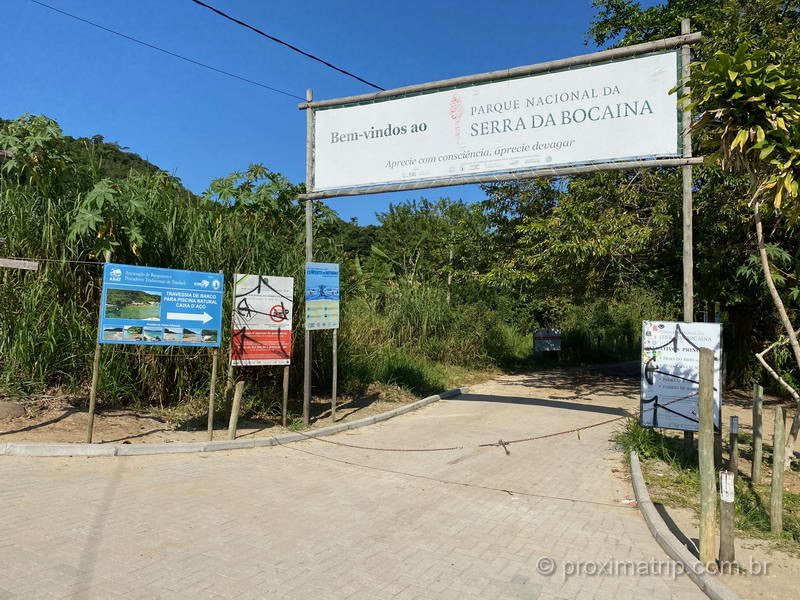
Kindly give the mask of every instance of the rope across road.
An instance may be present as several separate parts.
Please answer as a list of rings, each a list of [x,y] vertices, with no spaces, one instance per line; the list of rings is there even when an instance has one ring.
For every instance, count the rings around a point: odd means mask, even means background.
[[[528,442],[557,437],[574,433],[580,438],[580,432],[626,419],[634,415],[626,414],[614,418],[587,425],[551,433],[510,440],[501,439],[495,442],[490,442],[474,445],[463,445],[443,447],[417,448],[399,448],[367,446],[342,442],[323,438],[301,432],[295,432],[308,439],[334,445],[362,450],[386,452],[432,452],[459,451],[472,448],[502,447],[508,455],[507,445]],[[684,400],[696,395],[696,392],[657,406],[662,408],[670,404]],[[655,407],[642,410],[641,414],[654,410]]]

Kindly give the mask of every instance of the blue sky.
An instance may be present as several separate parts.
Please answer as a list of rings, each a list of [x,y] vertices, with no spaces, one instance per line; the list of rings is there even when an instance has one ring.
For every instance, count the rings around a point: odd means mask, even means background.
[[[3,0],[5,17],[0,22],[2,90],[0,94],[0,118],[14,118],[25,112],[45,114],[59,121],[66,134],[78,137],[101,134],[180,177],[187,187],[200,194],[212,179],[258,162],[298,183],[305,177],[305,115],[297,107],[298,100],[197,67],[79,22],[25,0]],[[364,0],[207,0],[212,5],[385,88],[389,88],[545,61],[593,51],[584,34],[594,15],[590,0],[561,0],[433,1],[371,2]],[[42,0],[58,8],[174,52],[302,97],[310,86],[317,100],[369,92],[369,87],[227,21],[188,0]],[[389,203],[420,196],[420,192],[333,199],[328,202],[345,220],[356,216],[362,224],[375,223],[375,212],[384,210]],[[484,197],[477,185],[425,191],[427,197],[447,196],[473,201]]]

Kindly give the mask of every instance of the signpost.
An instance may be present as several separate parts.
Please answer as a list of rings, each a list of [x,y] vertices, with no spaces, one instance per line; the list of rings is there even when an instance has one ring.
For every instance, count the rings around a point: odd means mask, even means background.
[[[97,342],[94,360],[86,441],[92,441],[101,345],[106,344],[219,347],[221,338],[222,308],[224,277],[221,273],[210,273],[138,266],[110,263],[107,253],[103,273],[103,280]],[[212,373],[212,387],[215,378]]]
[[[224,279],[222,274],[136,266],[109,263],[104,266],[98,342],[102,344],[123,344],[219,347],[221,338],[222,306]]]
[[[698,413],[699,367],[699,348],[710,348],[714,354],[713,388],[714,416],[714,426],[718,432],[721,420],[722,325],[714,323],[689,323],[644,321],[642,335],[641,424],[645,426],[688,431],[698,431],[699,421]]]
[[[314,100],[310,89],[298,108],[306,111],[306,192],[299,197],[306,202],[306,261],[312,261],[312,201],[339,197],[571,175],[609,170],[683,167],[683,278],[684,320],[691,321],[693,309],[692,198],[692,165],[702,163],[702,158],[692,156],[689,110],[678,110],[678,99],[688,94],[690,45],[703,39],[699,32],[691,32],[688,18],[681,22],[681,35],[552,61],[334,99]],[[310,401],[311,329],[322,328],[307,322],[305,332],[304,417],[307,425]]]
[[[339,265],[334,263],[325,263],[307,262],[305,273],[305,303],[306,307],[305,322],[305,328],[307,333],[314,330],[332,329],[332,384],[331,417],[335,421],[338,371],[337,356],[338,342],[340,286],[339,281]],[[310,374],[309,376],[306,396],[309,400],[304,404],[304,421],[308,424],[310,406]],[[310,373],[310,365],[306,364],[306,370]]]
[[[534,333],[534,352],[561,351],[561,329],[536,329]]]
[[[306,266],[305,277],[306,322],[305,326],[307,330],[339,329],[339,264],[307,262]]]

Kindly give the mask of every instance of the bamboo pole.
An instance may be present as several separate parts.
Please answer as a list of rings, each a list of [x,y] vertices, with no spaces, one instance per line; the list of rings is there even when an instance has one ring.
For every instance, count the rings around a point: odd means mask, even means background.
[[[570,68],[581,65],[593,64],[680,47],[689,44],[700,42],[702,38],[700,31],[683,35],[677,36],[562,59],[496,71],[470,75],[387,90],[340,98],[313,102],[307,94],[307,101],[298,105],[300,110],[335,106],[354,103],[366,102],[447,88],[499,81],[520,77]]]
[[[693,209],[692,182],[692,164],[685,164],[682,168],[682,224],[683,239],[682,250],[683,278],[683,316],[685,323],[694,321],[693,310]],[[690,110],[682,110],[682,122],[683,130],[682,134],[683,156],[686,160],[692,157],[692,136],[690,128],[692,116]],[[690,76],[691,50],[687,43],[681,46],[682,90],[682,97],[690,96],[690,90],[688,82]],[[691,28],[690,19],[686,18],[681,21],[681,31],[682,35],[689,35]]]
[[[751,473],[752,484],[759,484],[761,479],[763,444],[763,419],[762,415],[763,405],[763,390],[762,386],[758,384],[754,384],[753,389],[753,407],[752,430],[753,440],[752,447],[753,451]]]
[[[784,415],[782,407],[775,407],[775,415],[773,439],[773,452],[772,475],[770,502],[770,529],[773,534],[781,534],[783,527],[784,463],[785,443],[785,430]]]
[[[299,200],[322,200],[334,198],[403,191],[417,191],[459,185],[489,183],[507,180],[523,181],[543,177],[557,177],[569,175],[593,173],[610,170],[625,170],[676,167],[703,163],[703,157],[691,157],[624,161],[561,167],[542,168],[498,174],[492,174],[443,178],[430,181],[419,181],[396,184],[390,184],[322,191],[307,192],[298,196]]]
[[[304,353],[304,381],[303,404],[303,417],[304,425],[308,426],[310,421],[312,351],[312,339],[311,332],[307,327],[307,319],[305,324]],[[306,193],[308,194],[313,191],[314,183],[314,110],[308,110],[306,115],[307,125],[306,166]],[[305,244],[306,262],[313,262],[313,199],[307,198],[305,202],[305,229],[306,237]],[[306,92],[306,98],[309,103],[313,100],[313,91],[309,88]]]
[[[714,545],[716,514],[716,480],[714,462],[714,424],[713,420],[714,406],[713,398],[714,360],[714,351],[707,348],[700,348],[699,414],[699,456],[701,499],[700,513],[699,556],[700,561],[707,565],[715,561],[715,549]]]

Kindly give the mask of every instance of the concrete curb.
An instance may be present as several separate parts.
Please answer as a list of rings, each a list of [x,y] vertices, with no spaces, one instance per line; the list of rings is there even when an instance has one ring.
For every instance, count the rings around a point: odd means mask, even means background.
[[[0,443],[0,456],[53,457],[71,457],[126,456],[225,451],[277,445],[305,440],[309,438],[326,436],[378,423],[423,407],[439,400],[456,396],[469,391],[468,387],[462,387],[425,398],[390,411],[355,421],[342,423],[302,434],[298,433],[291,433],[270,437],[202,442],[144,444],[108,444],[12,442]]]
[[[630,455],[630,472],[636,500],[642,515],[652,535],[661,547],[670,558],[683,566],[685,572],[694,583],[710,598],[714,600],[742,600],[740,596],[721,582],[718,578],[708,573],[705,567],[676,537],[669,529],[651,501],[642,473],[640,463],[636,452],[632,451]]]

